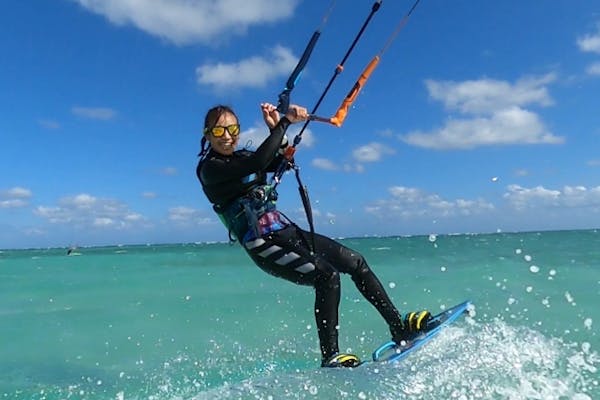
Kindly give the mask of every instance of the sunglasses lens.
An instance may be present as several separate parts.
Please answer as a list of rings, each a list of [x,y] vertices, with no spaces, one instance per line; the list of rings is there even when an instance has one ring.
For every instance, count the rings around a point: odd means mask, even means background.
[[[234,125],[229,125],[227,128],[228,132],[233,136],[237,136],[238,135],[240,130],[240,126],[237,124],[232,124]]]
[[[238,124],[231,124],[233,125],[225,126],[215,126],[210,129],[210,133],[215,137],[220,137],[224,135],[225,131],[230,132],[228,133],[232,136],[236,136],[239,134],[240,130],[240,125]]]
[[[225,131],[225,127],[220,126],[216,126],[211,129],[211,132],[214,137],[220,137],[223,135]]]

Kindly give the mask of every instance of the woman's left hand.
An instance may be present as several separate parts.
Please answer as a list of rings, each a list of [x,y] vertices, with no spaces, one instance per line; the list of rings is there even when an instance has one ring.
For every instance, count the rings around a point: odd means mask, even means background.
[[[260,105],[264,120],[269,129],[273,129],[276,126],[280,119],[280,115],[275,105],[268,103],[261,103]]]

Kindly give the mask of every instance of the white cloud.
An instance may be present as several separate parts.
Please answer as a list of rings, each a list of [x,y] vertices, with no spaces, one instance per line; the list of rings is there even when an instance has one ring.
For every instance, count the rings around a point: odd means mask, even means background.
[[[204,217],[201,212],[195,209],[189,207],[181,206],[173,207],[169,209],[168,217],[169,221],[181,226],[186,226],[193,225],[198,226],[210,224],[215,224],[216,222],[213,218],[209,217]]]
[[[577,39],[577,44],[580,50],[584,52],[590,52],[600,54],[600,22],[597,26],[597,32],[592,34],[587,34]]]
[[[587,34],[577,39],[577,45],[582,52],[589,52],[591,53],[600,54],[600,23],[598,23],[596,32],[591,34]],[[600,76],[600,62],[596,61],[586,67],[586,74],[594,76]]]
[[[316,158],[312,160],[311,165],[319,169],[331,171],[335,171],[339,170],[339,166],[331,160],[323,158]]]
[[[113,199],[99,198],[85,193],[73,196],[65,197],[59,200],[58,205],[54,206],[38,206],[34,211],[35,214],[55,224],[70,224],[78,228],[93,227],[112,227],[120,229],[124,229],[133,227],[145,222],[147,219],[140,214],[130,211],[127,205]]]
[[[38,121],[39,125],[45,129],[51,130],[55,130],[60,129],[61,125],[57,122],[53,120],[44,119]]]
[[[32,193],[30,189],[19,187],[13,187],[13,188],[6,190],[1,193],[3,197],[17,198],[24,199],[32,197]]]
[[[302,134],[302,139],[300,143],[298,148],[302,147],[311,148],[315,145],[316,141],[315,136],[308,127]],[[288,135],[291,144],[294,138],[299,132],[301,128],[299,125],[293,125],[292,129],[288,129]]]
[[[149,191],[147,191],[142,193],[142,197],[148,199],[153,199],[158,197],[157,193]]]
[[[400,136],[400,139],[409,144],[420,147],[442,150],[449,149],[469,149],[481,146],[530,144],[559,144],[564,142],[564,138],[555,135],[546,128],[542,120],[536,113],[524,108],[529,105],[548,106],[553,103],[546,86],[557,78],[553,73],[540,77],[530,77],[521,79],[514,83],[487,79],[461,82],[427,80],[426,85],[432,98],[440,101],[450,110],[466,115],[464,118],[449,118],[443,127],[428,132],[414,131]]]
[[[371,143],[361,146],[354,150],[352,154],[354,159],[358,162],[376,162],[381,160],[384,155],[390,155],[395,153],[395,151],[387,145],[382,144],[377,142],[371,142]]]
[[[370,163],[379,161],[386,155],[390,155],[396,153],[393,149],[386,145],[377,142],[373,142],[356,148],[352,153],[352,158],[355,162],[340,164],[338,164],[326,158],[316,158],[312,160],[311,165],[319,169],[331,171],[337,171],[341,170],[348,173],[362,173],[365,169],[361,163]]]
[[[600,62],[595,62],[591,64],[586,68],[586,73],[590,75],[594,75],[595,76],[600,75]]]
[[[456,119],[448,120],[443,128],[430,132],[415,131],[402,136],[402,141],[415,146],[439,150],[448,149],[470,149],[481,146],[492,145],[533,144],[559,144],[564,142],[564,138],[556,136],[547,131],[537,114],[516,107],[497,112],[490,117],[481,117],[469,119]]]
[[[211,86],[215,89],[251,87],[263,87],[270,81],[278,79],[282,76],[287,76],[293,69],[297,63],[297,59],[290,50],[281,46],[276,46],[273,50],[272,54],[267,57],[254,56],[234,63],[225,63],[221,62],[214,64],[205,64],[196,68],[197,82],[202,85],[206,85]]]
[[[344,164],[343,169],[344,171],[349,173],[353,172],[362,173],[366,170],[365,169],[363,165],[358,163],[354,163],[352,164]]]
[[[563,207],[570,208],[593,207],[600,207],[600,186],[593,188],[587,188],[583,186],[565,186],[562,190],[552,189],[548,189],[542,186],[538,186],[531,188],[527,188],[517,185],[509,185],[507,191],[503,196],[509,203],[514,208],[518,210],[533,209],[538,209],[541,207]]]
[[[389,187],[390,198],[376,201],[365,208],[367,212],[387,219],[397,217],[403,218],[424,217],[434,218],[475,215],[494,210],[494,206],[490,203],[482,199],[468,200],[464,199],[446,200],[436,194],[430,194],[416,188],[412,188],[401,186]]]
[[[165,167],[160,171],[161,175],[172,176],[174,176],[178,174],[178,171],[176,167]]]
[[[9,199],[5,200],[0,200],[0,208],[20,208],[28,206],[28,202],[21,199]]]
[[[110,227],[115,225],[117,223],[114,219],[106,217],[98,217],[93,220],[93,226],[100,227]]]
[[[269,130],[263,123],[262,125],[258,125],[242,131],[239,138],[238,146],[242,148],[251,149],[255,150],[269,135]]]
[[[522,177],[527,176],[529,175],[529,171],[526,169],[518,169],[514,171],[515,176]]]
[[[28,201],[32,196],[32,192],[28,189],[20,187],[14,187],[6,190],[0,191],[0,208],[20,208],[28,206],[29,202]]]
[[[45,230],[37,228],[26,228],[22,231],[28,236],[42,236],[47,234],[47,232]]]
[[[75,0],[82,6],[90,11],[103,16],[116,25],[131,25],[149,34],[163,38],[177,45],[196,43],[211,43],[225,35],[238,34],[244,33],[249,26],[272,22],[287,18],[291,16],[299,0],[280,0],[276,1],[264,0]]]
[[[557,78],[554,74],[548,74],[541,77],[530,77],[522,78],[512,85],[508,82],[490,79],[470,80],[462,82],[426,80],[425,84],[429,92],[430,97],[443,102],[446,107],[451,110],[457,110],[465,114],[472,114],[476,115],[489,114],[508,108],[533,104],[548,106],[553,103],[548,93],[546,86]]]
[[[85,107],[75,106],[71,108],[71,111],[74,115],[85,118],[99,120],[104,120],[104,121],[113,119],[117,113],[113,109],[100,107]]]
[[[145,218],[144,216],[138,213],[129,213],[124,217],[126,221],[133,222],[143,221]]]
[[[246,130],[243,130],[240,136],[238,147],[255,150],[269,135],[269,131],[264,123],[257,123],[256,125]],[[315,142],[314,136],[308,127],[303,133],[301,142],[298,148],[304,147],[311,148]],[[288,138],[288,143],[292,143],[294,138],[299,132],[301,128],[300,124],[294,124],[289,127],[286,134]]]

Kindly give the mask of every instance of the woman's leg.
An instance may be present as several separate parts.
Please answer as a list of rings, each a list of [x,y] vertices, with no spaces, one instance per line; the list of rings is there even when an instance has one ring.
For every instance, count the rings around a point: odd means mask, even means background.
[[[315,279],[314,287],[315,289],[315,303],[314,308],[315,318],[319,339],[321,353],[324,361],[339,352],[338,335],[338,330],[339,320],[338,313],[341,293],[339,272],[331,269],[331,273],[322,277]]]
[[[392,302],[380,281],[370,268],[362,255],[323,235],[315,234],[315,239],[316,253],[335,267],[339,272],[349,274],[358,289],[365,298],[373,305],[388,324],[393,337],[397,336],[403,328],[401,315]],[[310,240],[310,233],[303,231],[302,232],[306,240]]]
[[[294,226],[290,226],[282,230],[274,232],[244,244],[246,250],[257,265],[269,274],[288,280],[297,284],[314,286],[315,292],[315,302],[314,306],[315,318],[320,344],[321,351],[324,361],[339,352],[338,339],[338,310],[340,299],[340,279],[338,271],[326,260],[312,255],[298,228]]]

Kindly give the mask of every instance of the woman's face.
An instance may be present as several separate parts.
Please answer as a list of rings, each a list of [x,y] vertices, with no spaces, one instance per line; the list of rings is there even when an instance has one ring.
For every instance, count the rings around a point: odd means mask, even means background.
[[[209,132],[205,133],[207,139],[210,143],[213,150],[222,155],[231,155],[234,151],[239,139],[239,125],[237,135],[231,135],[228,129],[224,129],[223,135],[219,137],[215,137],[210,131],[213,127],[210,126]],[[215,126],[226,127],[239,124],[237,118],[232,114],[228,112],[224,112],[215,123]]]

